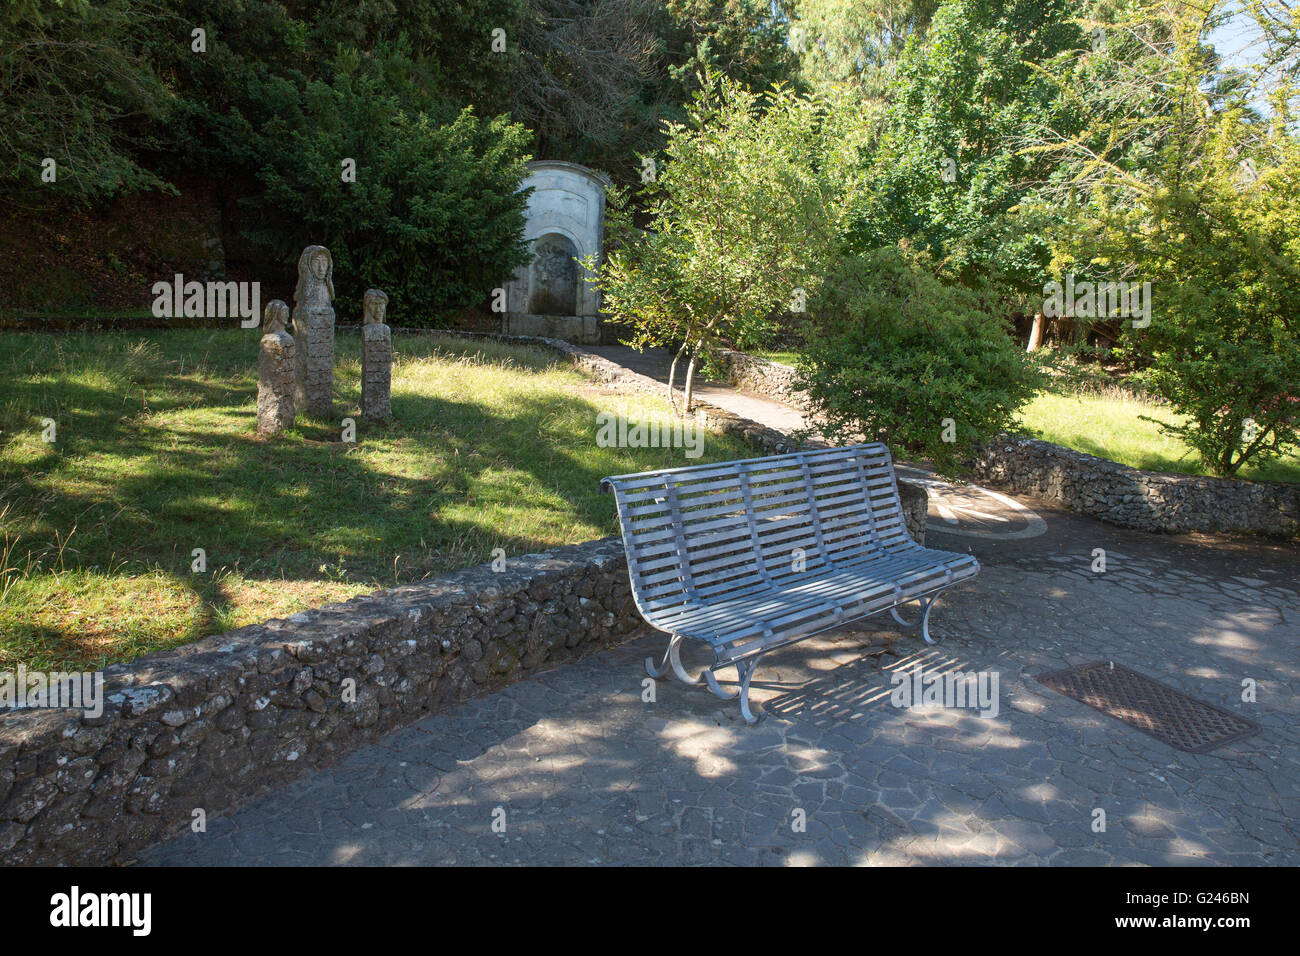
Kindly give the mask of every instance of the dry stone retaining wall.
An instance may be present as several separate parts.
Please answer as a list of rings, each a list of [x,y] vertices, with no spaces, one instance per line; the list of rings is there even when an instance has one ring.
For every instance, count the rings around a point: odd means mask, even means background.
[[[981,483],[1047,499],[1118,526],[1165,533],[1210,532],[1253,533],[1274,536],[1300,535],[1300,485],[1281,482],[1259,482],[1144,471],[1041,440],[1005,435],[981,447],[973,464],[975,478]]]
[[[810,407],[806,394],[793,387],[798,373],[794,367],[745,353],[727,350],[723,350],[720,356],[732,383],[793,407],[808,411]]]
[[[0,864],[102,863],[118,861],[133,850],[189,826],[197,807],[211,817],[247,797],[337,758],[375,735],[440,708],[619,641],[642,626],[631,598],[621,541],[606,539],[509,560],[501,573],[478,567],[207,638],[181,648],[105,669],[105,711],[96,719],[69,710],[24,710],[0,715]],[[344,699],[349,682],[356,689],[352,703]]]

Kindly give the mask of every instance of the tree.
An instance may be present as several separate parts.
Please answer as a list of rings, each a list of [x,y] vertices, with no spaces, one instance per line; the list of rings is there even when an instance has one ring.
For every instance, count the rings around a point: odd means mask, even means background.
[[[862,106],[882,108],[887,104],[896,75],[896,68],[910,38],[923,36],[940,0],[791,0],[790,7],[791,46],[799,56],[801,77],[813,90],[824,91],[827,87],[843,84],[853,87]]]
[[[384,79],[385,66],[402,55],[379,46],[368,59],[342,53],[328,81],[312,81],[300,90],[286,80],[275,80],[252,89],[271,119],[248,140],[249,160],[261,160],[256,175],[264,188],[255,201],[262,219],[251,237],[283,255],[311,241],[329,246],[340,272],[355,275],[349,307],[359,315],[361,291],[372,285],[389,293],[391,314],[404,314],[403,324],[428,325],[442,312],[480,300],[527,258],[522,238],[526,197],[518,188],[525,171],[527,131],[501,117],[483,122],[468,107],[446,122],[425,111],[407,107]],[[343,182],[343,157],[355,161],[355,182]]]
[[[689,109],[687,123],[670,125],[666,150],[660,161],[647,157],[651,181],[642,192],[649,223],[645,230],[634,229],[626,196],[614,204],[609,221],[614,248],[597,271],[607,311],[633,328],[635,346],[677,344],[667,390],[672,401],[678,365],[686,357],[684,411],[691,411],[694,375],[699,361],[721,340],[743,347],[771,328],[773,318],[816,286],[836,236],[836,161],[840,144],[831,144],[817,104],[780,86],[759,97],[729,79],[707,81]],[[827,157],[821,165],[811,157]]]
[[[136,39],[140,26],[152,20],[152,11],[138,9],[128,0],[110,0],[93,4],[83,0],[25,0],[0,8],[0,151],[0,181],[10,185],[6,192],[28,202],[47,202],[56,196],[84,207],[121,193],[162,186],[164,181],[140,164],[139,147],[149,137],[149,123],[169,114],[166,91]],[[53,180],[41,178],[52,171]]]
[[[1023,312],[1037,299],[1051,255],[1041,220],[1019,214],[1030,198],[1052,176],[1055,160],[1022,152],[1018,147],[1024,127],[1040,122],[1067,130],[1072,119],[1055,84],[1041,69],[1056,59],[1072,60],[1086,45],[1086,35],[1072,19],[1082,7],[1078,0],[950,0],[938,8],[925,35],[911,35],[897,69],[897,95],[890,108],[855,232],[858,249],[870,249],[905,242],[926,252],[944,276],[979,290],[1001,314]]]
[[[1232,476],[1248,461],[1263,461],[1300,442],[1300,238],[1300,151],[1294,133],[1293,91],[1286,82],[1271,89],[1272,116],[1266,119],[1258,108],[1257,87],[1223,68],[1206,38],[1226,7],[1149,2],[1104,25],[1105,41],[1092,56],[1057,77],[1085,120],[1080,132],[1043,134],[1040,150],[1051,150],[1068,168],[1071,201],[1055,242],[1057,262],[1105,273],[1126,272],[1153,282],[1151,327],[1127,332],[1121,350],[1149,370],[1152,387],[1184,421],[1161,426],[1196,450],[1212,473]]]

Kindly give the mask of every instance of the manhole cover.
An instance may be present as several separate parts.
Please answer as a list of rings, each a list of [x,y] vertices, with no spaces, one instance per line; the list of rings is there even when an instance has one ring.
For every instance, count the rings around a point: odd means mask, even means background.
[[[1066,696],[1079,701],[1183,751],[1201,753],[1259,732],[1258,725],[1221,708],[1192,698],[1173,688],[1125,667],[1104,660],[1037,676],[1038,682]]]

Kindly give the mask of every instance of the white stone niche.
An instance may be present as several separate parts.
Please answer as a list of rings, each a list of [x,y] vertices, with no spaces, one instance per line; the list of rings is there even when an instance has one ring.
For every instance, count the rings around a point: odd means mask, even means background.
[[[531,253],[530,262],[520,267],[506,286],[505,334],[517,335],[543,335],[581,344],[597,344],[600,339],[600,299],[598,286],[579,260],[590,256],[598,263],[603,253],[604,204],[610,180],[604,175],[577,164],[561,161],[536,161],[528,164],[529,171],[520,188],[533,187],[526,207],[524,236]]]

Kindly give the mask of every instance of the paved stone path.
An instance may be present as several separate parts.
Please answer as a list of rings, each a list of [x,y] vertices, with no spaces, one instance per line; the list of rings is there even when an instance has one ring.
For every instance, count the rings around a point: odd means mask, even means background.
[[[884,622],[815,639],[766,657],[752,688],[766,715],[754,729],[702,688],[659,681],[649,703],[640,660],[663,647],[656,633],[435,715],[223,817],[140,854],[145,864],[910,864],[943,863],[1151,864],[1300,864],[1300,547],[1207,536],[1164,537],[1117,529],[1027,498],[934,485],[927,544],[977,554],[984,571],[969,585],[946,592],[932,616],[932,631],[947,641],[934,649]],[[1034,675],[1092,660],[1113,660],[1257,722],[1262,732],[1206,754],[1187,754],[1039,685]],[[998,713],[985,719],[972,711],[907,709],[891,704],[893,677],[919,666],[928,674],[945,669],[998,675]],[[1246,678],[1257,682],[1257,704],[1240,700]],[[1093,571],[1096,548],[1105,550],[1106,571]],[[1093,828],[1104,810],[1105,832]]]
[[[811,427],[806,413],[753,391],[698,379],[693,386],[693,394],[698,400],[786,433],[794,432]],[[656,349],[638,352],[626,346],[585,346],[586,350],[663,383],[667,383],[667,373],[672,357],[668,350]],[[679,367],[676,385],[679,395],[682,389],[685,371]]]

